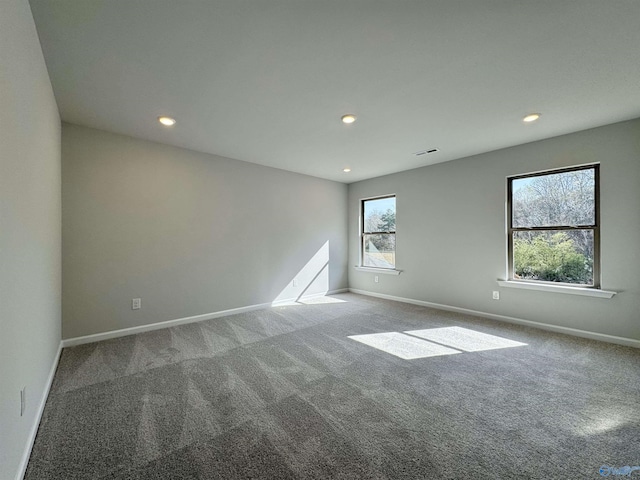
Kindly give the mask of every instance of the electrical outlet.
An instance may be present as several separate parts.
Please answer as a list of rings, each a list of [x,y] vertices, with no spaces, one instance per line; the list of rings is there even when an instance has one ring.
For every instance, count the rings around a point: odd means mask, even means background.
[[[495,300],[499,300],[500,296],[499,295],[499,291],[493,291],[492,299],[493,298]]]
[[[375,275],[374,278],[374,282],[377,283],[379,282],[379,278],[378,275]]]
[[[297,287],[298,286],[298,282],[297,279],[293,279],[292,284],[293,287]]]
[[[23,416],[26,408],[26,386],[21,389],[20,394],[20,416]]]
[[[135,298],[133,299],[132,300],[132,310],[141,309],[141,298]]]

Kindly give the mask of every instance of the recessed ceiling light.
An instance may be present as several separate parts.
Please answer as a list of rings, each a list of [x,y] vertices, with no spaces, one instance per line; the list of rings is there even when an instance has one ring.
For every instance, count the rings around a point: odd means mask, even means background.
[[[346,124],[350,124],[356,121],[356,116],[353,114],[346,114],[341,117],[342,122]]]
[[[523,119],[524,122],[528,123],[533,122],[539,119],[541,115],[542,114],[536,113],[533,113],[526,115]]]
[[[176,121],[175,119],[167,116],[162,116],[158,117],[158,121],[163,125],[166,126],[171,126],[175,125]]]
[[[351,172],[351,168],[347,167],[343,169],[343,172],[347,173]]]

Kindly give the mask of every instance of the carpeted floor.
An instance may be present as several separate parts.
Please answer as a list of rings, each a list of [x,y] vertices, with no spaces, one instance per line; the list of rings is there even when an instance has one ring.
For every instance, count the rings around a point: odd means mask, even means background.
[[[600,466],[640,466],[640,350],[571,337],[433,309],[344,293],[305,304],[279,307],[64,349],[29,463],[26,479],[396,479],[535,478],[546,479],[601,478]]]

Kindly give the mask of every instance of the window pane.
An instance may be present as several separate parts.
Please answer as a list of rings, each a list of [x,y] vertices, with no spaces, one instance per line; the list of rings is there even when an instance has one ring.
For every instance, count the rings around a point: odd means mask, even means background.
[[[375,232],[395,232],[395,227],[396,201],[395,197],[388,197],[370,200],[363,201],[364,217],[363,231],[366,233]]]
[[[363,234],[363,266],[382,268],[395,268],[395,234]]]
[[[513,228],[526,227],[575,226],[595,225],[595,169],[591,168],[568,172],[558,173],[512,180],[512,209],[513,215],[512,224]]]
[[[570,283],[588,285],[593,285],[594,245],[594,230],[573,230],[567,231],[549,230],[529,232],[521,231],[513,233],[513,275],[515,279]]]

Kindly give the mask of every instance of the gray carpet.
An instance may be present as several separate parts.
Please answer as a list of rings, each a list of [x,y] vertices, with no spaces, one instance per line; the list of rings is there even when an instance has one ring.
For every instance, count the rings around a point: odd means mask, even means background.
[[[601,478],[600,466],[640,465],[640,351],[632,349],[432,309],[351,294],[330,296],[336,303],[285,306],[64,349],[27,470],[26,479],[328,479]],[[386,332],[401,332],[454,327],[527,344],[479,351],[458,347],[456,339],[427,342],[405,334],[402,338],[428,352],[445,346],[454,353],[407,360],[347,337]]]

